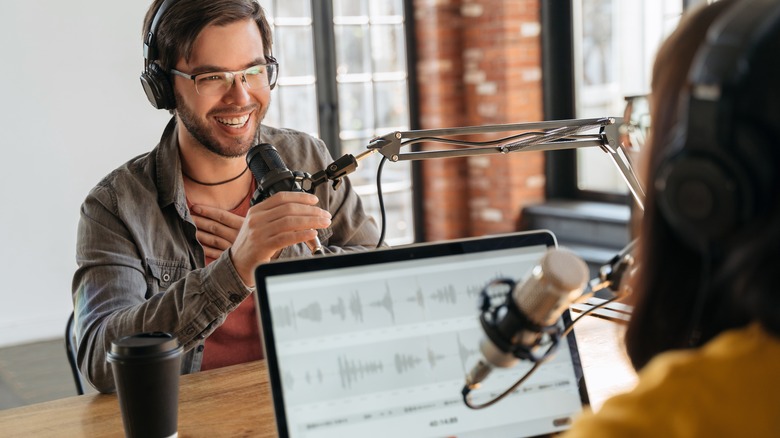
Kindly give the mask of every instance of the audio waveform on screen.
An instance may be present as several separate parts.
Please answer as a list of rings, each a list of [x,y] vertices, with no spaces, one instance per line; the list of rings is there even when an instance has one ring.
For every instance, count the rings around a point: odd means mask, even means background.
[[[409,355],[396,353],[394,356],[394,363],[397,374],[403,374],[412,371],[420,365],[423,361],[423,359],[414,355]]]
[[[470,279],[470,283],[440,279],[402,278],[395,280],[384,279],[376,283],[367,283],[351,286],[348,292],[337,288],[316,290],[304,298],[277,302],[272,308],[273,325],[279,330],[277,336],[281,341],[287,336],[292,339],[333,335],[361,330],[385,327],[390,328],[406,324],[421,323],[478,314],[478,298],[485,287],[492,279],[504,277],[501,272],[496,272],[487,283]]]
[[[478,328],[452,333],[446,333],[347,349],[328,350],[319,352],[286,357],[280,364],[285,385],[285,400],[292,404],[309,403],[346,397],[356,397],[428,386],[439,389],[446,385],[462,385],[465,374],[479,359],[479,341],[482,335]],[[571,367],[567,354],[561,354],[543,365],[534,376],[535,381],[529,381],[520,392],[524,393],[559,389],[572,382],[561,381],[559,369]],[[513,382],[533,364],[525,363],[508,370],[495,371],[491,383],[500,387]]]
[[[395,322],[395,314],[392,294],[390,290],[389,284],[385,281],[385,287],[386,293],[378,300],[371,302],[370,306],[374,307],[383,308],[388,312],[391,318],[392,322]]]
[[[338,359],[338,368],[341,381],[341,387],[348,390],[357,381],[372,375],[381,374],[385,368],[381,362],[382,361],[364,361],[349,359],[344,356],[340,356]]]
[[[349,296],[349,307],[350,315],[358,322],[363,322],[363,309],[359,293],[356,291]],[[339,296],[336,303],[330,306],[330,310],[332,315],[340,317],[341,321],[345,321],[347,317],[347,307],[343,298]]]
[[[482,333],[475,325],[471,328],[453,332],[422,334],[412,338],[399,339],[348,348],[339,348],[288,356],[280,363],[286,390],[285,397],[291,401],[315,401],[322,397],[331,397],[335,394],[350,396],[393,390],[422,384],[439,383],[462,379],[466,370],[475,363],[479,353],[477,345]]]
[[[460,334],[456,334],[457,340],[458,351],[458,355],[460,362],[462,371],[465,373],[467,370],[467,362],[469,358],[478,354],[479,352],[477,347],[470,348],[460,339]],[[476,345],[475,343],[470,345]]]

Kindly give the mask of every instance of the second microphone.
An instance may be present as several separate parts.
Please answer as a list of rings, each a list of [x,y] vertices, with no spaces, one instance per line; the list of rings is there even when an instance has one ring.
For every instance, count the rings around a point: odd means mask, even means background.
[[[251,205],[254,205],[281,191],[304,192],[296,174],[287,168],[275,147],[265,142],[252,147],[245,156],[249,168],[257,182],[257,189],[252,197]],[[323,254],[322,244],[316,236],[315,238],[305,242],[313,254]]]

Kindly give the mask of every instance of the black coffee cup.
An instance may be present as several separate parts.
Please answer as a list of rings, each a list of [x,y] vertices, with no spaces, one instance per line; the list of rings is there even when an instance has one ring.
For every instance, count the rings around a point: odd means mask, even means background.
[[[111,349],[106,358],[111,364],[126,436],[157,438],[177,436],[179,379],[182,348],[175,337],[167,333],[155,332],[137,334],[112,341]]]

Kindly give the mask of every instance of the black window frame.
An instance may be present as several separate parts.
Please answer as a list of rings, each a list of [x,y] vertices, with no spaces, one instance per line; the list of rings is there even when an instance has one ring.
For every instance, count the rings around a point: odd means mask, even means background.
[[[541,1],[542,42],[543,100],[543,112],[545,120],[553,120],[576,119],[574,80],[573,13],[572,0],[566,1]],[[629,194],[623,194],[579,189],[578,184],[577,150],[545,151],[545,168],[546,184],[545,195],[547,199],[566,199],[623,204],[629,202]]]
[[[334,27],[333,0],[311,0],[312,28],[314,44],[317,108],[319,135],[335,158],[342,155],[341,139],[339,135],[340,129],[338,98],[336,47]],[[416,65],[417,61],[415,38],[414,9],[413,0],[403,0],[404,25],[409,111],[409,126],[411,130],[420,129],[419,119]],[[423,194],[421,168],[421,163],[413,161],[411,167],[413,238],[415,242],[425,241],[423,213]]]

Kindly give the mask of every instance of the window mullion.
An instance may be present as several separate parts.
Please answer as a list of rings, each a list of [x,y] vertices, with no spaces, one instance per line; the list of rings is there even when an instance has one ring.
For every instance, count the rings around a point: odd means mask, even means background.
[[[572,6],[570,1],[542,2],[541,8],[542,30],[542,46],[544,113],[545,120],[575,119],[572,32]],[[546,152],[546,198],[573,198],[577,196],[576,152],[573,150]]]
[[[341,156],[340,127],[338,105],[338,93],[336,77],[336,51],[333,21],[333,5],[332,0],[311,0],[315,59],[315,68],[317,80],[316,87],[320,136],[329,148],[332,155]]]

